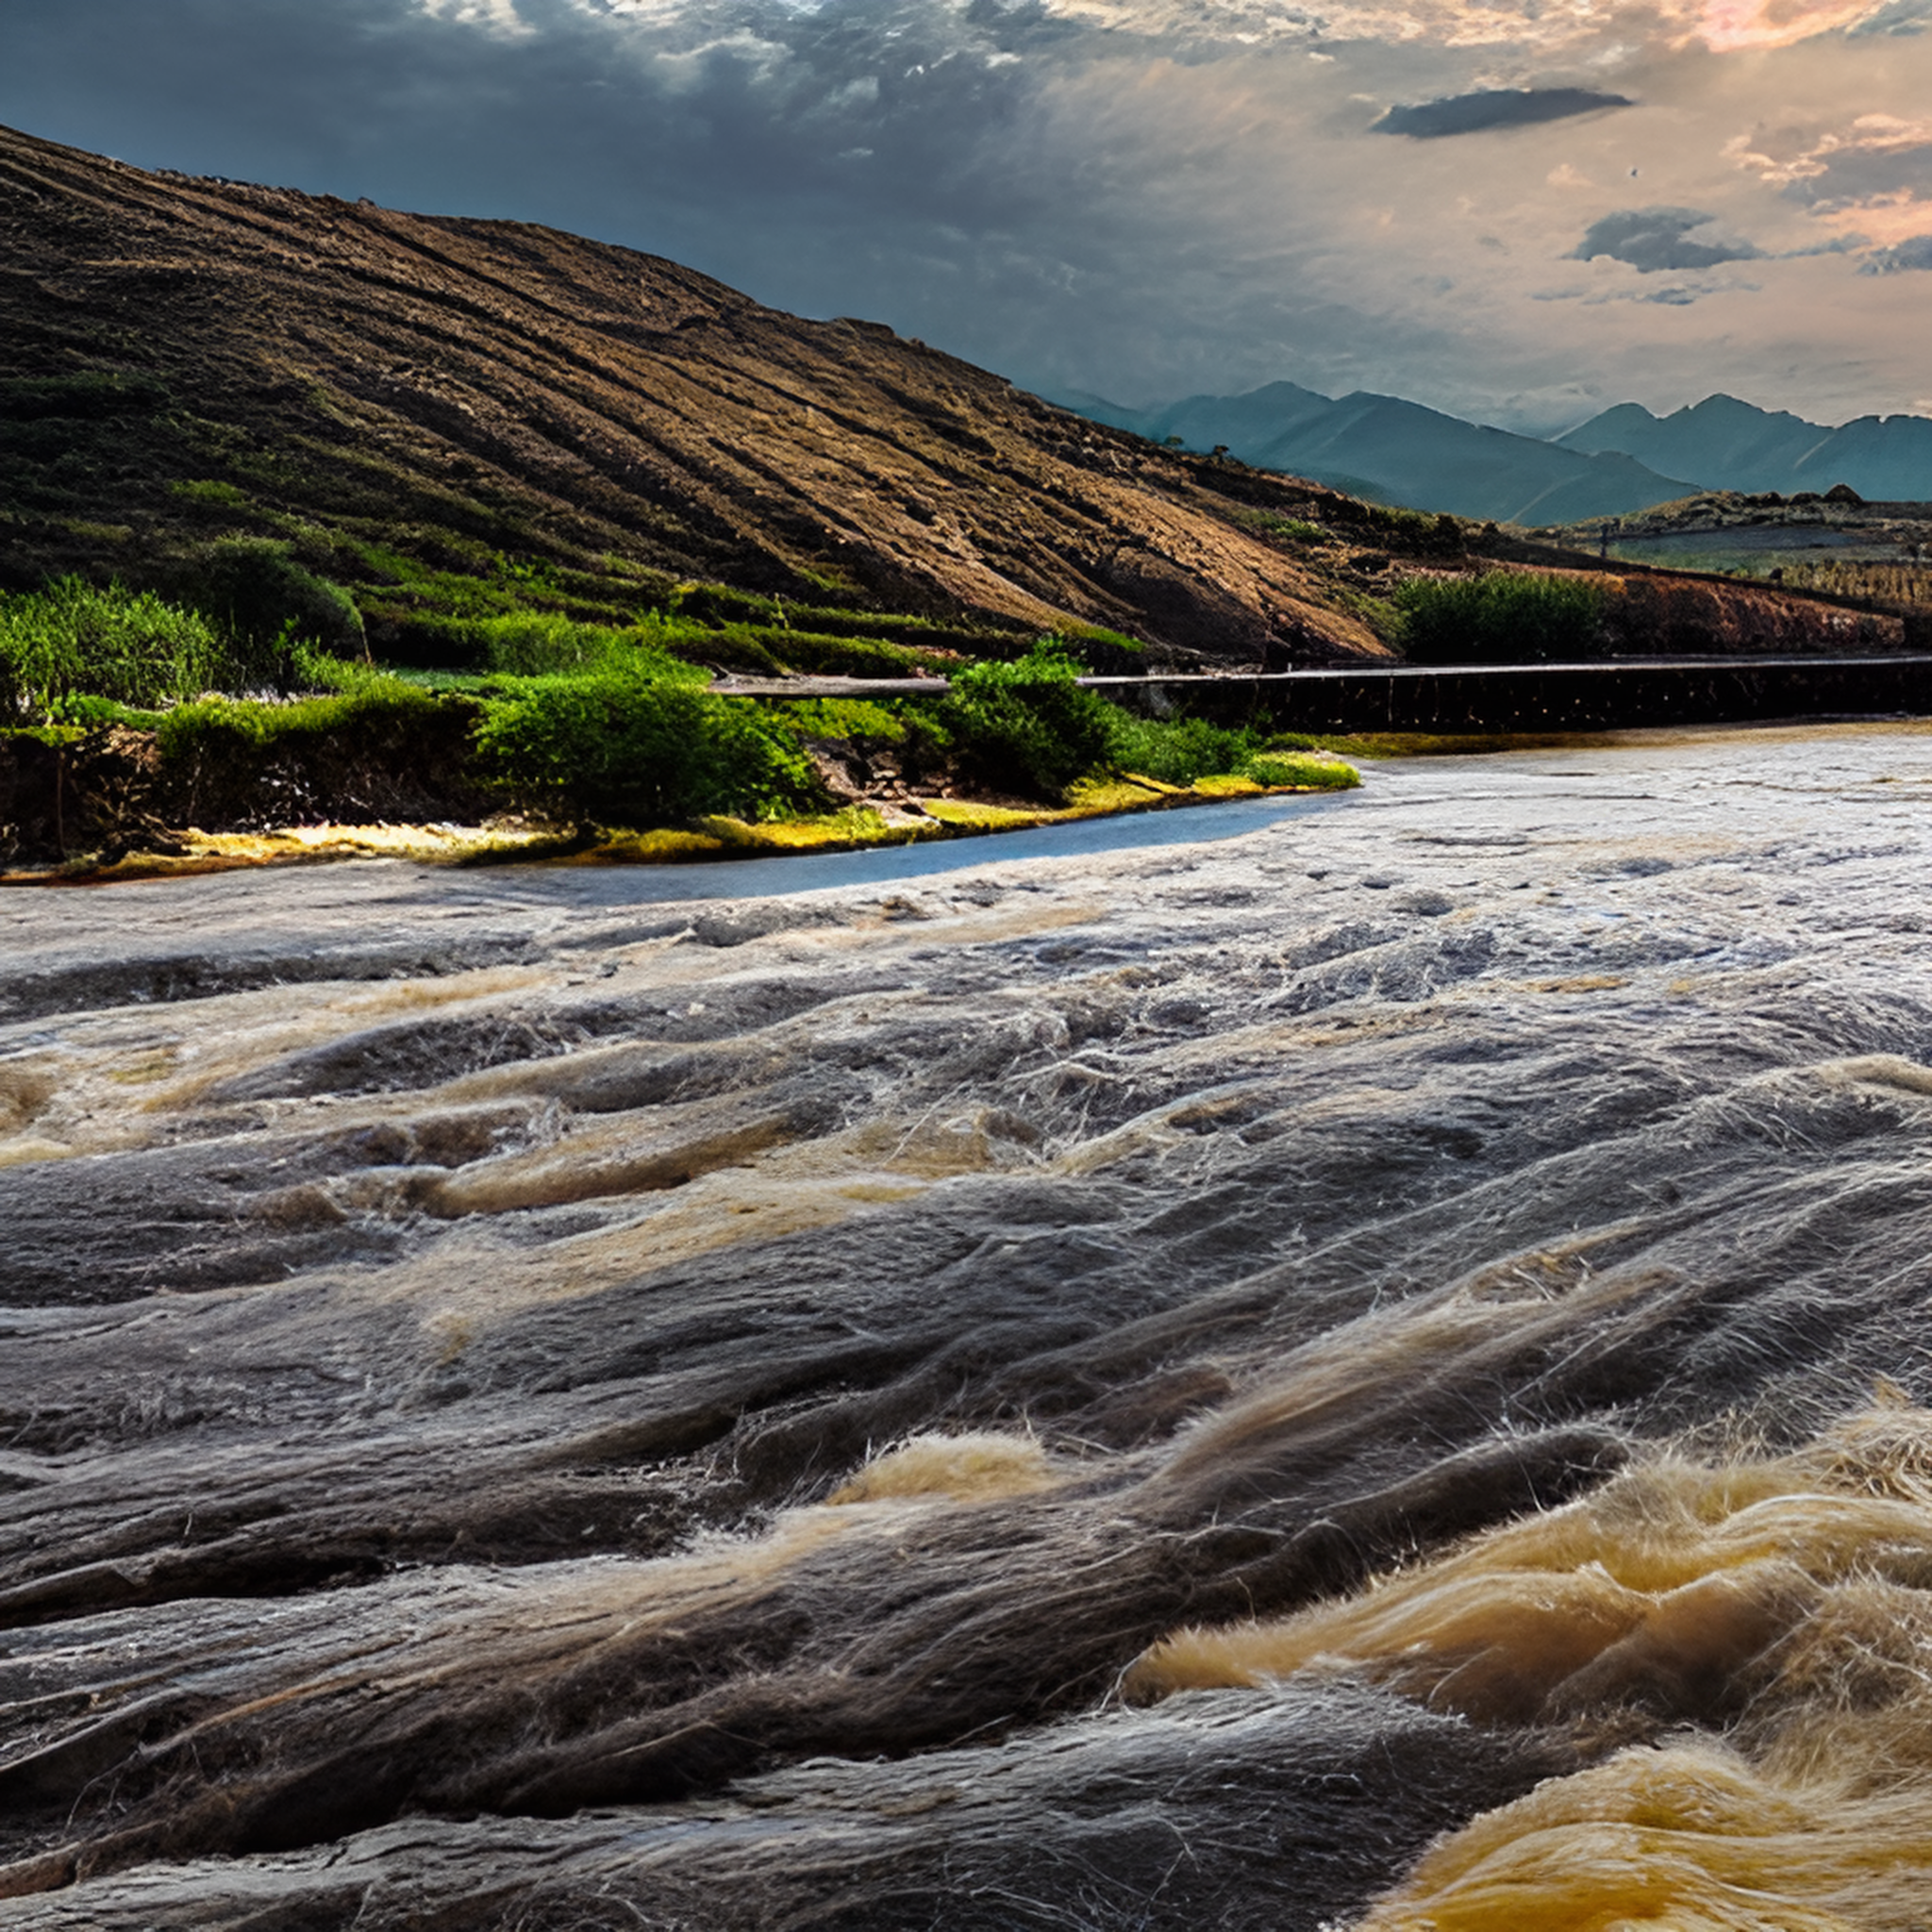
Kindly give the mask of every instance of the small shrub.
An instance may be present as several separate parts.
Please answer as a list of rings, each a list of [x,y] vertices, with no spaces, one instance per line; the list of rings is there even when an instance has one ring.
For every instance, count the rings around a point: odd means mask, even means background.
[[[1060,800],[1073,781],[1110,762],[1118,710],[1075,682],[1082,668],[1057,640],[1043,640],[1025,657],[1010,662],[980,662],[955,675],[948,695],[936,709],[958,758],[983,781],[997,789],[1047,800]]]
[[[1190,785],[1202,775],[1239,774],[1258,748],[1259,741],[1252,729],[1224,727],[1199,718],[1166,721],[1148,719],[1119,711],[1109,749],[1109,759],[1116,769],[1174,785]]]
[[[588,675],[496,679],[475,737],[480,766],[495,782],[549,801],[554,808],[604,823],[635,826],[661,825],[710,814],[758,820],[824,803],[813,766],[792,735],[752,702],[716,697],[691,684],[641,675],[618,661]]]
[[[1402,619],[1401,639],[1412,662],[1435,664],[1538,661],[1595,656],[1600,650],[1607,598],[1599,586],[1573,577],[1494,571],[1477,575],[1445,579],[1413,578],[1400,587],[1394,600]]]

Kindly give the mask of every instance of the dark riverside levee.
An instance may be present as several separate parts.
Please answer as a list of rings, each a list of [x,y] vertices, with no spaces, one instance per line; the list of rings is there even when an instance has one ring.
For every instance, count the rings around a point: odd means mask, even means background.
[[[386,861],[0,895],[0,1923],[4,1932],[724,1932],[1374,1928],[1374,1932],[1909,1932],[1932,1889],[1932,726],[1847,726],[1625,736],[1592,747],[1373,767],[1362,790],[928,849],[716,868],[436,870]]]
[[[1154,716],[1192,715],[1225,724],[1257,723],[1276,729],[1349,732],[1389,730],[1437,733],[1560,730],[1596,732],[1655,727],[1841,717],[1923,716],[1932,712],[1932,656],[1896,653],[1875,657],[1761,656],[1592,660],[1588,662],[1450,666],[1379,665],[1168,676],[1094,675],[1077,680],[1128,709]],[[731,695],[784,700],[805,696],[938,696],[948,688],[943,678],[730,677],[713,687]]]
[[[1435,733],[1559,730],[1594,731],[1812,718],[1927,714],[1932,711],[1932,656],[1893,654],[1880,657],[1692,657],[1511,665],[1334,667],[1254,675],[1153,679],[1097,678],[1087,680],[1121,704],[1163,715],[1181,710],[1229,722],[1258,719],[1279,729],[1331,731],[1397,730]]]

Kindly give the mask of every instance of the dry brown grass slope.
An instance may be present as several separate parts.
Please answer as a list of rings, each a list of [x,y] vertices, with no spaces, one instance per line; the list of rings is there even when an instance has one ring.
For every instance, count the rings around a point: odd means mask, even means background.
[[[307,530],[457,570],[493,551],[661,587],[696,579],[806,599],[1040,626],[1105,625],[1174,652],[1247,662],[1287,646],[1305,658],[1382,653],[1370,630],[1329,600],[1290,545],[1256,529],[1256,511],[1304,515],[1328,492],[1157,447],[1071,416],[992,375],[873,324],[788,316],[675,263],[537,226],[415,215],[286,191],[156,174],[0,129],[0,579],[23,584],[58,567],[139,575],[211,532]]]

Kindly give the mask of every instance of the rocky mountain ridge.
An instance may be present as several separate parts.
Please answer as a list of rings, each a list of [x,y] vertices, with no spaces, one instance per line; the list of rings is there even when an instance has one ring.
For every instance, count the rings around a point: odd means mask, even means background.
[[[1721,392],[1660,418],[1638,404],[1618,405],[1556,440],[1563,448],[1594,455],[1616,451],[1655,468],[1694,478],[1704,490],[1819,494],[1842,486],[1868,499],[1901,503],[1932,500],[1932,419],[1902,414],[1862,417],[1835,427],[1813,424],[1790,412],[1766,410]]]
[[[1833,428],[1720,394],[1660,418],[1634,402],[1618,405],[1548,441],[1468,422],[1397,397],[1360,391],[1335,400],[1284,380],[1234,396],[1200,395],[1145,409],[1129,408],[1086,393],[1062,398],[1091,419],[1191,450],[1222,448],[1240,459],[1401,506],[1541,527],[1629,516],[1705,491],[1823,493],[1840,485],[1868,499],[1902,503],[1932,500],[1932,420],[1909,415],[1867,416]]]

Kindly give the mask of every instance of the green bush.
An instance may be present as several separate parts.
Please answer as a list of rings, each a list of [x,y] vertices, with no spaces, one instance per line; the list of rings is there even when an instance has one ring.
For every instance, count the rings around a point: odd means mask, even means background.
[[[306,643],[339,656],[363,656],[367,648],[361,616],[348,594],[294,561],[286,543],[271,540],[237,538],[208,544],[194,559],[181,585],[182,595],[231,638],[237,656],[247,667],[241,682],[255,686],[284,683],[287,675],[286,653],[290,644]]]
[[[133,592],[115,583],[104,589],[70,575],[41,591],[0,598],[0,705],[16,712],[24,706],[52,716],[83,694],[138,708],[197,691],[222,680],[230,655],[202,616],[168,604],[151,592]]]
[[[1119,713],[1110,746],[1110,761],[1116,769],[1175,785],[1188,785],[1203,775],[1240,774],[1260,747],[1261,740],[1252,729],[1224,727],[1198,718],[1165,721],[1147,719],[1124,711]]]
[[[481,771],[494,782],[542,799],[569,814],[612,824],[646,827],[717,813],[755,820],[814,808],[824,802],[815,768],[791,734],[753,702],[715,697],[693,684],[642,675],[619,662],[588,675],[497,679],[491,688],[475,740]]]
[[[1397,590],[1394,600],[1402,619],[1401,639],[1412,662],[1435,664],[1538,661],[1596,656],[1600,650],[1607,598],[1599,586],[1573,577],[1494,571],[1471,577],[1409,579]]]
[[[957,674],[936,714],[958,757],[981,781],[1000,790],[1051,801],[1060,799],[1074,781],[1111,762],[1119,711],[1075,682],[1083,669],[1058,640],[1043,640],[1025,657],[1010,662],[978,662]]]

